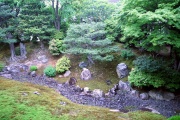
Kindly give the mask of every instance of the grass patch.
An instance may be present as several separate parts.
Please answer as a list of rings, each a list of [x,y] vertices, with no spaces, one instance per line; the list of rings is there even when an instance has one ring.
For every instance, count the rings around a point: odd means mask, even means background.
[[[110,112],[109,109],[105,108],[89,106],[86,106],[73,103],[64,97],[54,90],[47,87],[46,87],[35,85],[28,83],[23,83],[15,81],[5,79],[0,77],[0,119],[3,120],[10,120],[8,119],[15,120],[129,120],[133,119],[138,116],[140,116],[143,118],[150,118],[148,120],[165,120],[165,118],[159,115],[153,115],[156,117],[152,117],[153,113],[151,116],[147,114],[138,115],[134,113],[124,114],[125,113],[115,112]],[[40,95],[34,94],[35,91],[39,91]],[[64,102],[67,104],[65,105],[61,105],[60,102]],[[141,114],[141,112],[137,112],[137,114]],[[145,120],[147,119],[137,119],[140,120]]]

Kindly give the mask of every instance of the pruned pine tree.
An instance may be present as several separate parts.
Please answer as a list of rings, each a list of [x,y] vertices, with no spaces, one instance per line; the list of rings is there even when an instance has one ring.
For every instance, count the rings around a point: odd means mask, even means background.
[[[67,53],[84,55],[87,56],[89,64],[90,63],[94,63],[93,60],[106,61],[112,61],[113,59],[114,58],[112,53],[116,52],[118,51],[118,47],[114,45],[112,41],[106,38],[105,24],[101,22],[97,22],[99,23],[95,23],[87,24],[89,23],[74,24],[70,25],[70,27],[67,32],[67,36],[64,40],[66,47],[67,48],[65,52]]]
[[[0,42],[8,43],[10,46],[11,55],[10,60],[15,60],[15,55],[16,57],[15,52],[14,44],[16,41],[16,39],[14,39],[14,31],[16,27],[17,23],[17,22],[15,18],[16,13],[13,9],[13,8],[9,6],[9,5],[2,2],[0,2]]]
[[[23,33],[24,39],[26,40],[41,41],[42,43],[42,40],[50,40],[50,36],[51,36],[55,29],[53,28],[52,27],[51,11],[47,8],[46,7],[44,2],[40,0],[41,1],[31,1],[25,4],[21,9],[19,17],[20,17],[20,20],[18,28],[21,33]]]

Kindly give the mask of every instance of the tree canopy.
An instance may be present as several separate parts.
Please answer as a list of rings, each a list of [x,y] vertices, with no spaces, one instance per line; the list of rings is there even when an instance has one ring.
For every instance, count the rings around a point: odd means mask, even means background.
[[[121,41],[124,42],[129,45],[135,45],[135,46],[151,52],[156,52],[166,46],[170,46],[172,51],[171,51],[175,56],[175,60],[178,56],[176,53],[180,47],[180,40],[179,42],[180,36],[180,16],[179,18],[180,11],[179,7],[180,1],[176,0],[150,0],[152,1],[146,0],[145,1],[139,0],[122,0],[121,2],[121,6],[119,11],[118,20],[119,25],[118,26],[122,31],[122,36]],[[179,61],[179,57],[178,59],[178,64],[175,65],[175,69],[176,68],[180,65]]]
[[[114,58],[112,53],[118,51],[118,47],[114,46],[112,41],[106,38],[105,24],[101,22],[96,23],[92,22],[94,23],[90,23],[72,24],[70,27],[67,32],[67,36],[64,40],[65,44],[66,44],[67,48],[66,52],[69,53],[73,54],[77,54],[86,55],[90,61],[94,60],[107,61],[112,61],[113,59]]]

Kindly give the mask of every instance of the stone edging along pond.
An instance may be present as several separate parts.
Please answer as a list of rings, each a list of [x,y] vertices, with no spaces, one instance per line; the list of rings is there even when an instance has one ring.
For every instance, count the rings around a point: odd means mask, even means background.
[[[94,97],[93,92],[93,91],[88,90],[85,88],[80,88],[79,86],[73,85],[69,85],[68,82],[61,84],[58,83],[58,82],[51,78],[41,75],[31,75],[30,73],[26,72],[15,71],[5,70],[5,71],[0,73],[0,76],[3,76],[17,81],[24,82],[28,82],[39,85],[47,86],[56,90],[62,95],[66,97],[72,101],[73,102],[80,104],[96,106],[105,107],[112,109],[116,109],[121,112],[126,112],[138,110],[150,111],[155,113],[164,115],[164,116],[168,117],[172,116],[176,114],[180,111],[180,98],[178,97],[170,101],[155,100],[151,98],[144,100],[141,99],[132,95],[131,92],[133,91],[123,90],[116,90],[116,93],[113,94],[103,95],[99,97]],[[114,87],[110,90],[115,89]]]

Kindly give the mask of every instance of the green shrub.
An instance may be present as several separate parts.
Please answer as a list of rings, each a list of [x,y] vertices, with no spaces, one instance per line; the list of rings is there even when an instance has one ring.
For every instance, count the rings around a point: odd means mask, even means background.
[[[135,69],[136,70],[131,71],[129,76],[128,77],[129,82],[133,85],[139,87],[141,87],[152,86],[156,88],[161,87],[165,85],[165,82],[162,77],[155,74],[149,73],[148,73],[141,71],[139,71]]]
[[[47,76],[52,77],[56,76],[56,69],[54,67],[50,66],[46,67],[44,70],[44,74]]]
[[[5,66],[5,64],[1,62],[0,63],[0,73],[2,71]]]
[[[168,120],[180,120],[180,115],[177,115],[173,116],[167,119]]]
[[[164,69],[164,64],[166,63],[162,60],[156,60],[150,57],[143,55],[145,56],[141,56],[139,57],[135,60],[133,62],[135,66],[138,70],[146,72],[151,72],[149,73],[159,71],[161,71],[159,70]]]
[[[63,41],[58,39],[52,39],[49,43],[49,49],[51,54],[54,55],[58,55],[64,51],[65,50],[65,46],[63,45]]]
[[[122,50],[121,51],[121,57],[127,59],[129,59],[135,56],[135,55],[132,50],[124,49]]]
[[[68,70],[70,70],[68,69],[72,66],[70,66],[70,62],[69,58],[68,58],[64,56],[58,60],[56,64],[56,70],[58,73],[62,73]]]
[[[34,66],[30,66],[30,71],[37,71],[37,66],[33,65]]]
[[[20,54],[20,47],[16,47],[15,50],[15,54],[19,56]]]
[[[61,40],[65,38],[63,37],[65,37],[63,32],[59,31],[56,31],[53,37],[54,39],[58,39]]]
[[[131,71],[129,77],[128,75],[128,79],[131,84],[135,86],[142,87],[153,86],[155,88],[163,87],[171,91],[176,91],[174,90],[180,89],[180,75],[177,71],[170,69],[172,70],[165,70],[167,69],[154,73],[156,72],[150,73],[142,71],[140,71],[135,68],[135,70]]]

